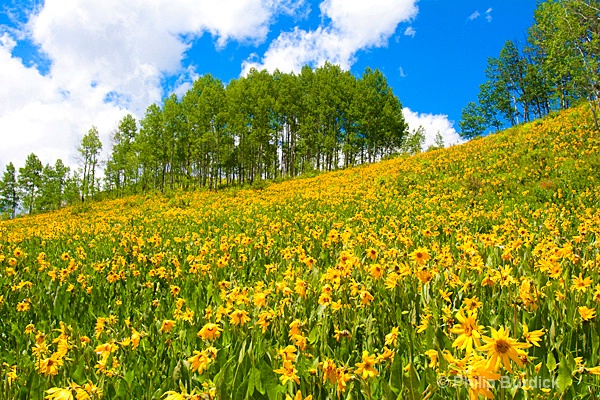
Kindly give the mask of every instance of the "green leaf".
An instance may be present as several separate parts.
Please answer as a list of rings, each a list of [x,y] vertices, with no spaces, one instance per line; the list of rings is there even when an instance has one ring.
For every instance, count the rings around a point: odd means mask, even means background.
[[[125,374],[124,379],[127,383],[130,388],[135,375],[135,374],[134,370],[130,370]]]
[[[214,291],[212,283],[209,283],[206,288],[206,297],[209,302],[211,298],[212,299]]]
[[[324,312],[325,312],[326,308],[325,306],[321,305],[319,305],[317,309],[317,315],[320,319],[322,317]]]
[[[434,339],[435,331],[433,326],[431,325],[429,325],[426,331],[426,345],[428,349],[430,349],[434,348]]]
[[[177,384],[181,379],[182,378],[181,369],[182,368],[181,361],[179,361],[173,370],[173,372],[172,377],[175,384]]]
[[[515,387],[511,389],[512,399],[513,400],[521,400],[525,398],[524,395],[524,391],[517,385],[515,385]]]
[[[40,376],[36,371],[32,371],[27,382],[27,386],[28,392],[29,394],[36,393],[40,393],[41,391],[41,380]]]
[[[572,372],[568,365],[567,366],[567,361],[565,357],[561,356],[560,360],[559,369],[559,373],[557,381],[558,388],[561,393],[565,391],[568,387],[572,385],[572,375],[571,377]]]
[[[549,371],[553,371],[556,367],[556,361],[554,356],[552,352],[549,352],[547,357],[546,364],[547,367]]]
[[[400,357],[395,357],[391,367],[390,382],[390,388],[395,395],[399,395],[402,387],[402,377],[403,379],[402,363]]]
[[[244,394],[248,393],[249,389],[249,385],[248,376],[246,376],[244,380],[242,378],[241,383],[238,383],[234,384],[231,396],[232,399],[244,398]],[[254,389],[252,389],[252,394],[254,391]],[[239,382],[239,379],[235,381]],[[249,398],[251,397],[247,397],[245,398]]]
[[[285,387],[280,384],[276,373],[274,373],[272,368],[262,359],[260,366],[260,372],[262,380],[264,384],[264,389],[269,399],[270,400],[276,400],[280,398],[279,394],[285,392]]]
[[[218,398],[223,399],[230,399],[231,397],[230,391],[232,383],[233,377],[232,364],[236,357],[232,357],[226,362],[217,374],[214,379],[214,383],[217,389],[217,394]]]
[[[394,396],[389,383],[387,381],[383,380],[382,381],[382,390],[383,398],[388,399],[392,399],[396,397],[397,396]]]
[[[77,367],[75,371],[71,374],[71,377],[73,381],[79,384],[83,384],[84,383],[86,379],[85,378],[84,364],[80,363]]]
[[[263,383],[261,379],[261,372],[258,368],[254,367],[253,366],[250,372],[250,380],[253,381],[254,388],[260,393],[263,395],[266,393]]]
[[[125,398],[130,392],[130,391],[125,382],[121,381],[116,381],[115,383],[117,396],[121,398]]]
[[[419,377],[417,373],[412,364],[410,364],[409,367],[408,376],[403,376],[403,382],[405,387],[407,391],[406,398],[409,399],[419,399],[420,397],[419,386],[420,388],[420,382]]]
[[[246,379],[248,383],[247,386],[246,396],[247,398],[251,398],[254,392],[255,388],[255,381],[253,373],[255,368],[253,366],[252,368]]]
[[[246,354],[246,339],[245,339],[242,344],[240,350],[238,357],[238,364],[241,364],[243,361]]]
[[[596,327],[591,326],[591,334],[590,332],[591,338],[591,349],[593,349],[594,353],[600,349],[600,337],[598,333],[598,328]],[[593,357],[597,355],[596,354],[592,354],[592,358],[595,358]]]
[[[554,320],[553,320],[549,330],[548,333],[548,338],[550,343],[554,343],[555,342],[556,334],[556,328]]]
[[[319,337],[320,330],[321,326],[318,324],[316,324],[310,332],[309,335],[308,340],[310,344],[314,344],[318,341]]]

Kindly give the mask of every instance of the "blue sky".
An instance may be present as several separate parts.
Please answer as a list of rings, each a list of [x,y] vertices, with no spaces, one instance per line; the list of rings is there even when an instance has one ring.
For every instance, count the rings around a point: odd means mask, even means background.
[[[126,112],[141,118],[147,106],[172,92],[183,94],[196,77],[209,72],[225,82],[243,75],[250,67],[298,71],[304,63],[316,67],[329,60],[360,76],[366,67],[381,69],[405,108],[403,113],[412,128],[425,127],[429,144],[437,132],[442,133],[447,144],[458,143],[458,123],[462,109],[468,101],[476,100],[479,84],[484,82],[487,57],[497,57],[506,39],[524,42],[527,29],[533,22],[536,0],[303,0],[151,0],[70,0],[1,0],[0,8],[0,168],[10,161],[20,166],[29,153],[34,152],[46,163],[61,158],[72,167],[76,165],[75,149],[81,137],[93,125],[98,126],[106,155],[110,146],[109,136]]]

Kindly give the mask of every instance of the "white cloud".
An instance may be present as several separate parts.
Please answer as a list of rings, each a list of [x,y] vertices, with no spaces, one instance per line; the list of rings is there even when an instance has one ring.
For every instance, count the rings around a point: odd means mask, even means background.
[[[0,38],[0,113],[4,113],[11,112],[21,107],[30,101],[30,93],[35,92],[37,100],[43,102],[52,101],[57,98],[56,93],[52,90],[44,85],[44,79],[35,68],[28,68],[23,66],[21,59],[12,57],[12,52],[17,42],[6,32]]]
[[[491,22],[492,20],[492,16],[491,14],[493,10],[492,8],[488,8],[485,13],[485,18],[487,22]]]
[[[408,26],[404,32],[404,35],[407,36],[411,37],[415,37],[416,33],[416,30],[411,26]]]
[[[163,94],[161,80],[167,76],[182,74],[193,80],[195,71],[183,71],[182,62],[191,41],[205,33],[212,34],[218,48],[232,41],[255,44],[263,42],[274,19],[279,14],[293,14],[296,10],[305,8],[303,1],[283,0],[155,0],[151,2],[146,0],[47,0],[39,8],[31,12],[27,21],[16,28],[0,26],[0,167],[11,161],[17,165],[22,163],[28,153],[34,152],[45,162],[52,162],[58,157],[71,164],[77,143],[92,125],[98,126],[105,149],[109,148],[109,136],[121,117],[129,111],[140,118],[147,106],[160,100]],[[28,68],[22,60],[12,55],[17,40],[27,40],[37,46],[50,63],[49,73],[43,75],[35,68]],[[173,89],[181,93],[186,89],[186,81],[178,81]]]
[[[480,15],[479,11],[477,10],[473,12],[468,18],[469,20],[473,20],[477,19]]]
[[[454,128],[454,123],[448,119],[448,115],[439,114],[421,113],[415,112],[404,106],[403,111],[404,120],[408,123],[410,131],[418,129],[421,125],[425,131],[426,138],[425,140],[424,149],[427,149],[429,146],[434,144],[435,138],[438,132],[441,134],[446,146],[463,143],[464,141],[458,134]]]
[[[349,50],[350,46],[347,40],[341,38],[329,28],[320,27],[313,31],[306,31],[296,27],[293,31],[282,33],[276,40],[272,42],[262,61],[253,61],[259,57],[255,54],[243,64],[243,76],[252,68],[272,70],[278,69],[285,72],[292,71],[298,72],[305,64],[313,64],[321,65],[328,61],[334,64],[339,64],[346,69],[350,66],[350,59],[353,53]]]
[[[55,0],[47,2],[39,14],[33,17],[29,25],[34,39],[49,56],[53,63],[51,76],[62,86],[81,86],[93,81],[127,95],[132,108],[141,109],[160,96],[159,85],[162,74],[173,74],[181,69],[181,61],[190,44],[183,37],[192,38],[209,31],[216,39],[217,46],[224,46],[229,40],[257,42],[264,42],[273,13],[283,7],[291,7],[289,1],[252,0],[239,0],[203,1],[181,0],[176,2],[168,0],[157,0],[151,3],[144,0],[105,0],[101,1],[81,0],[67,2]]]
[[[191,40],[207,32],[213,35],[217,46],[223,46],[230,41],[257,43],[264,41],[270,25],[277,14],[292,14],[296,11],[306,12],[305,3],[291,0],[177,0],[156,0],[151,3],[145,0],[69,0],[47,0],[30,18],[23,28],[0,31],[0,169],[9,162],[21,167],[28,153],[35,152],[44,163],[53,163],[58,157],[71,166],[75,165],[75,149],[81,138],[93,125],[98,127],[106,154],[110,145],[109,137],[120,119],[128,112],[140,118],[148,104],[159,101],[163,93],[160,80],[169,75],[179,75],[171,90],[183,94],[197,74],[193,67],[183,69],[182,62]],[[256,66],[295,72],[305,64],[320,65],[327,61],[349,68],[360,49],[385,46],[401,22],[408,22],[417,15],[416,0],[324,0],[320,7],[323,23],[314,30],[295,29],[281,34],[270,46],[261,59],[256,55],[243,64],[245,69]],[[416,113],[405,107],[404,114],[412,129],[422,125],[427,133],[426,147],[430,144],[438,131],[443,135],[446,145],[461,141],[447,116]],[[34,67],[29,67],[12,54],[18,40],[31,40],[50,62],[49,72],[43,75]],[[403,33],[411,35],[410,27]]]
[[[255,55],[242,64],[242,74],[246,74],[250,68],[265,69],[272,71],[278,68],[283,71],[298,71],[305,65],[321,65],[326,61],[339,65],[346,70],[353,64],[355,55],[361,49],[385,46],[396,30],[399,23],[409,21],[417,15],[416,0],[373,0],[369,2],[362,0],[324,0],[320,6],[323,23],[315,30],[305,30],[297,28],[290,32],[284,32],[271,43],[261,60]]]
[[[488,23],[492,21],[492,16],[491,14],[493,10],[490,6],[484,13],[483,16]],[[475,10],[468,18],[468,20],[472,21],[479,18],[481,16],[482,16],[478,10]]]
[[[408,77],[407,76],[402,66],[400,66],[399,69],[399,76],[402,78]]]

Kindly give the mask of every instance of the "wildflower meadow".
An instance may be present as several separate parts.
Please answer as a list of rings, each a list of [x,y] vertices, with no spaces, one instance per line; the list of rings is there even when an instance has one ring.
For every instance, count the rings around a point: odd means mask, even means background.
[[[295,399],[595,399],[600,397],[600,322],[597,312],[600,301],[600,138],[587,108],[579,107],[456,146],[323,174],[267,184],[261,188],[150,194],[65,208],[58,211],[0,222],[0,399]]]

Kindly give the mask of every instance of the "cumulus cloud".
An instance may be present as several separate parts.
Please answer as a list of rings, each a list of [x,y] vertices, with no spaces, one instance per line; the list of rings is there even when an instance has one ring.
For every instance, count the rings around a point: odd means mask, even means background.
[[[283,32],[277,39],[273,41],[261,60],[256,54],[242,64],[242,74],[246,74],[251,68],[272,70],[279,69],[286,72],[292,71],[297,72],[305,65],[319,66],[328,61],[347,69],[353,64],[356,53],[362,49],[385,46],[396,30],[399,23],[409,21],[417,15],[416,0],[375,0],[368,2],[361,0],[324,0],[320,6],[323,23],[313,31],[296,28],[290,32]]]
[[[404,107],[403,110],[403,115],[411,131],[422,127],[425,131],[425,140],[424,149],[427,149],[429,146],[434,144],[436,135],[440,133],[446,146],[463,143],[463,139],[458,134],[454,128],[454,123],[448,119],[447,115],[440,114],[420,113],[412,111],[410,108]]]
[[[411,37],[415,37],[416,33],[416,30],[411,26],[408,26],[404,32],[404,35],[407,36]]]
[[[280,14],[291,14],[304,6],[304,1],[282,0],[156,0],[151,2],[144,0],[98,0],[47,0],[15,27],[0,26],[0,134],[2,141],[0,148],[0,167],[11,161],[20,165],[30,151],[36,152],[44,162],[52,162],[58,156],[68,163],[79,140],[92,125],[98,126],[103,143],[108,147],[110,133],[116,126],[120,118],[128,112],[140,117],[147,106],[160,100],[163,94],[161,83],[165,77],[182,74],[190,78],[196,76],[194,71],[183,70],[182,61],[193,40],[206,33],[212,35],[218,48],[232,41],[253,44],[263,43],[274,18]],[[48,72],[43,74],[13,55],[16,42],[23,40],[37,48],[50,64]],[[186,81],[178,81],[173,89],[179,92],[185,91]]]
[[[186,1],[157,0],[151,3],[141,0],[124,1],[118,0],[88,1],[82,0],[66,2],[55,0],[47,2],[39,13],[32,18],[29,24],[33,38],[52,61],[52,78],[62,86],[81,86],[93,82],[126,95],[132,108],[140,109],[160,96],[159,84],[162,74],[173,74],[181,69],[181,61],[193,38],[207,32],[216,37],[216,45],[221,47],[231,40],[260,43],[265,40],[271,19],[276,11],[291,9],[291,1],[254,0]]]
[[[203,1],[181,0],[130,1],[112,0],[95,1],[85,0],[47,0],[40,7],[30,12],[23,24],[0,31],[0,169],[10,161],[21,167],[28,153],[34,152],[47,164],[59,158],[75,167],[75,149],[81,138],[94,124],[99,130],[106,154],[110,145],[110,136],[123,116],[129,112],[140,119],[149,104],[159,101],[164,94],[162,84],[165,77],[177,76],[169,90],[183,95],[197,74],[194,66],[183,68],[182,61],[193,40],[206,33],[211,34],[217,47],[225,46],[230,41],[254,44],[263,42],[274,18],[279,14],[300,15],[309,10],[303,1],[283,0],[241,0]],[[411,21],[417,14],[416,0],[323,0],[320,5],[322,23],[313,30],[296,29],[282,33],[271,44],[262,57],[255,55],[244,63],[244,71],[253,66],[295,72],[305,64],[322,65],[326,60],[349,69],[358,50],[386,45],[400,23]],[[405,116],[411,127],[423,126],[427,133],[426,147],[432,143],[437,132],[441,132],[447,145],[461,141],[445,115],[417,114],[405,108]],[[37,68],[14,55],[15,46],[21,40],[28,40],[48,62],[49,68],[41,74]],[[407,36],[415,35],[410,27],[403,32]]]

